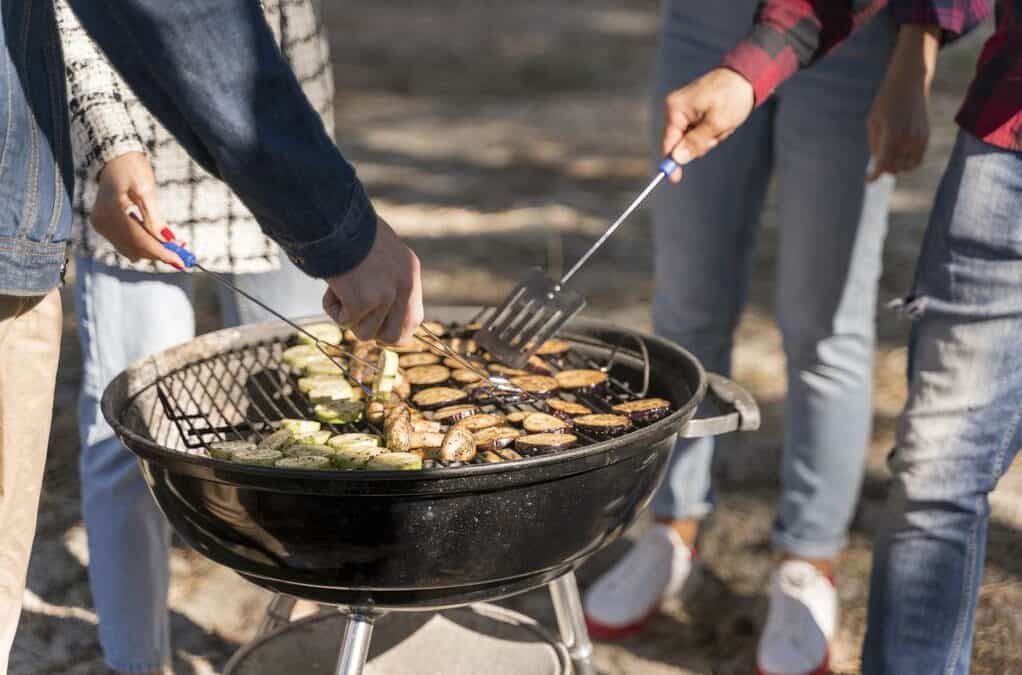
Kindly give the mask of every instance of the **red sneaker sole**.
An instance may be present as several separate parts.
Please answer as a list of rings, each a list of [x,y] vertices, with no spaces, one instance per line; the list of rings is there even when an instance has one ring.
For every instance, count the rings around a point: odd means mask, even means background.
[[[586,625],[591,638],[603,641],[618,641],[635,635],[639,633],[648,625],[658,612],[658,608],[654,608],[646,615],[635,622],[622,626],[612,626],[600,623],[586,616]]]

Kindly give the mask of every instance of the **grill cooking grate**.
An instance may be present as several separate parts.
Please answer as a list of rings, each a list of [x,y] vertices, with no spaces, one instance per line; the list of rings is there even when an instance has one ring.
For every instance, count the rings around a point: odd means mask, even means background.
[[[211,443],[228,440],[258,440],[273,432],[278,421],[284,418],[314,418],[309,400],[298,390],[297,381],[300,374],[293,371],[282,359],[283,351],[291,344],[285,338],[251,344],[196,361],[161,376],[157,381],[157,395],[165,414],[180,435],[180,443],[163,443],[196,451],[208,450]],[[650,360],[645,344],[638,335],[630,335],[616,346],[582,336],[564,336],[575,347],[592,347],[611,352],[602,364],[576,348],[563,355],[541,357],[554,372],[566,369],[597,369],[608,373],[608,386],[602,394],[563,395],[568,400],[575,400],[597,412],[609,412],[614,404],[646,397],[650,379]],[[479,406],[485,412],[509,412],[540,410],[528,399],[517,403],[502,401]],[[324,423],[322,427],[335,433],[370,432],[383,435],[379,428],[365,419],[356,424],[341,425]],[[632,382],[616,370],[618,359],[626,355],[641,362],[641,380]],[[572,432],[587,444],[598,441],[576,430]],[[426,459],[424,469],[438,464]],[[636,370],[630,367],[626,369],[633,377]]]

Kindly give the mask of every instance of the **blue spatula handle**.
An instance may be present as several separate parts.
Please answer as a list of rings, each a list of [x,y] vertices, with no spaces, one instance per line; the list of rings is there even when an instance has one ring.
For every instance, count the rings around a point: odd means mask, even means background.
[[[665,176],[670,177],[680,166],[670,157],[666,157],[661,162],[659,166],[660,170]]]
[[[187,249],[173,242],[163,242],[162,246],[166,249],[175,253],[180,257],[183,263],[186,268],[191,268],[195,266],[197,262],[195,255]]]

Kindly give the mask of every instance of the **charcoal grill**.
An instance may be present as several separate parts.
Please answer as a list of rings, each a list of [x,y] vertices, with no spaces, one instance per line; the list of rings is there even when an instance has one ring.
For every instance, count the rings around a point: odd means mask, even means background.
[[[435,610],[502,598],[550,583],[561,630],[579,673],[587,673],[588,649],[573,570],[632,524],[661,480],[674,439],[757,428],[757,405],[745,391],[719,376],[707,376],[697,359],[674,343],[589,319],[575,319],[561,336],[574,345],[566,367],[604,367],[610,376],[610,399],[651,395],[672,401],[671,415],[622,436],[555,453],[495,464],[435,467],[415,472],[316,472],[231,464],[206,458],[204,450],[211,442],[269,433],[275,420],[308,414],[280,357],[294,329],[274,321],[211,333],[138,362],[116,378],[103,394],[102,411],[122,442],[139,457],[144,478],[175,530],[196,550],[273,592],[341,607],[350,617],[338,673],[360,673],[374,618],[384,612]],[[448,324],[469,321],[472,308],[431,309],[429,317]],[[719,417],[692,419],[707,392],[725,409]],[[607,402],[586,400],[592,406],[609,406]]]

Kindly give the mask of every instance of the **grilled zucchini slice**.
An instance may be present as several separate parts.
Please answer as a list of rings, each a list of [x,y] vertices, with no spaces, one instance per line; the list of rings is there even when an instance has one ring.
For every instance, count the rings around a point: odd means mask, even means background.
[[[253,443],[248,441],[235,440],[231,441],[220,441],[209,444],[209,451],[211,456],[217,459],[224,460],[230,460],[235,453],[246,451],[254,450],[258,447]]]
[[[285,418],[280,421],[280,428],[288,431],[294,435],[298,435],[306,433],[311,433],[320,430],[321,426],[320,422],[312,420]]]
[[[278,468],[287,469],[312,470],[324,470],[330,468],[331,464],[329,458],[321,456],[301,456],[297,457],[286,457],[276,460],[274,466]]]
[[[365,466],[365,470],[381,470],[385,471],[400,470],[420,470],[422,467],[422,458],[413,453],[403,452],[390,452],[377,455],[369,459]]]

